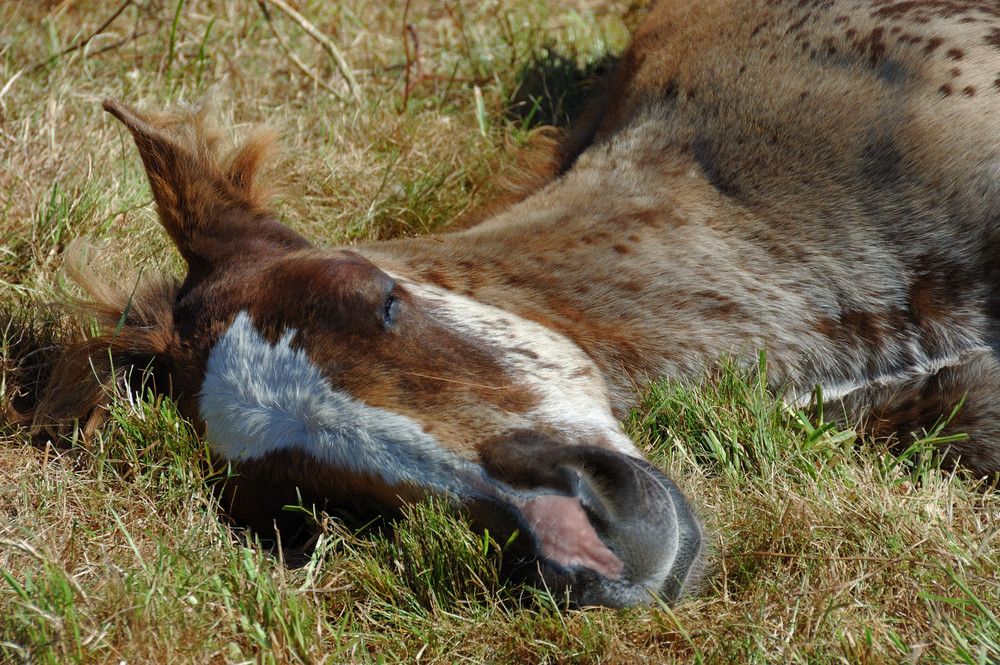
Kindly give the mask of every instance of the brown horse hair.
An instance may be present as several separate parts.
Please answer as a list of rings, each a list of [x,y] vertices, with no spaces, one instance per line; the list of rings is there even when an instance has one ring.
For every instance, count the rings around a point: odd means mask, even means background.
[[[93,323],[94,331],[78,330],[61,341],[61,353],[35,406],[24,413],[12,413],[7,419],[30,426],[35,441],[51,441],[57,445],[75,429],[86,441],[106,422],[111,396],[125,390],[140,391],[148,389],[169,395],[170,343],[174,336],[172,309],[180,282],[167,274],[149,276],[139,273],[124,277],[96,272],[86,243],[78,241],[66,248],[64,265],[67,275],[86,293],[84,298],[63,295],[60,304],[75,320]],[[239,202],[253,213],[264,214],[277,190],[260,184],[257,174],[274,153],[274,135],[270,130],[255,130],[238,146],[227,150],[211,104],[181,105],[168,111],[143,118],[193,157],[208,183],[223,183],[224,191],[217,192],[219,199]],[[160,210],[170,210],[170,202],[158,202]],[[170,233],[170,219],[163,218],[164,224]]]
[[[67,274],[86,294],[85,298],[64,298],[61,304],[77,321],[93,323],[91,331],[77,330],[62,341],[61,357],[56,360],[37,405],[31,412],[22,415],[37,442],[49,441],[58,446],[78,428],[76,434],[86,441],[106,422],[111,398],[126,391],[139,392],[146,387],[169,394],[169,359],[167,355],[173,335],[173,304],[179,284],[176,279],[165,275],[147,276],[139,273],[115,281],[90,269],[80,243],[73,243],[67,248],[65,266]]]

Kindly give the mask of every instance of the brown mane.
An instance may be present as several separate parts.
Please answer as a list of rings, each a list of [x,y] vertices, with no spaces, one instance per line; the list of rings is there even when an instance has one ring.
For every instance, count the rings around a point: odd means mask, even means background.
[[[80,434],[86,441],[106,421],[108,413],[106,407],[114,395],[126,390],[142,393],[146,388],[169,394],[169,361],[164,355],[174,334],[172,309],[179,283],[175,279],[164,275],[152,277],[138,276],[118,282],[87,269],[81,262],[81,257],[70,254],[67,264],[67,273],[86,293],[87,299],[67,300],[64,304],[80,321],[93,321],[97,334],[77,333],[64,340],[60,355],[52,368],[49,379],[34,409],[21,415],[22,421],[31,425],[33,434],[59,445],[63,436],[71,436],[73,427],[80,425]]]

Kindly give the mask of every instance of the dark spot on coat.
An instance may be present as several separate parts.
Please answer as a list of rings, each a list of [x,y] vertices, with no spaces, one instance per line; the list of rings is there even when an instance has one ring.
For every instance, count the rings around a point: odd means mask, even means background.
[[[928,55],[932,54],[934,51],[944,43],[943,39],[939,37],[933,37],[929,39],[927,44],[923,50],[924,53]]]
[[[705,137],[698,137],[692,144],[691,148],[697,162],[711,185],[727,196],[734,197],[738,195],[739,191],[725,176],[721,171],[715,157],[713,147]]]
[[[871,16],[879,18],[899,18],[905,15],[915,8],[916,2],[910,1],[908,2],[890,3],[874,12]]]
[[[797,21],[788,28],[786,35],[790,34],[794,32],[799,32],[812,15],[807,13]]]
[[[450,276],[443,272],[433,269],[428,269],[425,273],[427,280],[431,283],[446,289],[453,289],[454,287],[450,279]]]
[[[862,53],[867,52],[872,63],[878,62],[883,58],[886,48],[886,44],[884,40],[884,29],[881,27],[875,27],[867,37],[856,42],[856,45]]]
[[[948,57],[949,57],[956,61],[962,60],[965,54],[962,49],[952,47],[947,52]]]
[[[902,176],[902,156],[891,134],[884,134],[874,137],[860,154],[864,165],[862,173],[877,188],[882,189],[900,180]]]
[[[623,288],[628,291],[634,293],[638,293],[644,290],[649,284],[646,282],[636,280],[632,280],[623,284]]]
[[[670,107],[675,107],[679,94],[679,90],[676,81],[672,80],[667,83],[664,89],[662,97],[663,101]]]
[[[942,95],[946,97],[950,96],[952,93],[952,89],[950,85],[946,84],[940,87],[938,92]]]
[[[887,59],[879,62],[876,73],[879,79],[893,86],[897,86],[905,82],[909,79],[909,73],[905,66],[901,63],[893,59]]]
[[[869,347],[879,347],[883,345],[891,331],[887,329],[886,323],[881,313],[876,313],[858,310],[843,311],[839,318],[840,327],[844,332],[862,342]]]
[[[996,48],[1000,49],[1000,28],[992,28],[990,32],[984,39],[987,44]]]
[[[732,299],[720,292],[708,290],[704,290],[695,292],[691,294],[692,298],[698,302],[701,310],[704,315],[724,320],[731,320],[741,311],[741,307]]]

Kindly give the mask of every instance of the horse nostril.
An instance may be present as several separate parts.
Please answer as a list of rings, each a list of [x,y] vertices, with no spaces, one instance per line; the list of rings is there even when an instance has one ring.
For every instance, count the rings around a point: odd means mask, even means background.
[[[621,577],[613,583],[599,583],[588,577],[577,577],[581,603],[611,605],[648,601],[655,595],[669,601],[679,598],[697,571],[702,554],[701,527],[680,491],[669,478],[644,461],[611,451],[591,448],[572,451],[574,468],[577,472],[575,497],[586,512],[595,533],[623,564]]]
[[[572,451],[577,454],[560,470],[567,482],[597,526],[604,525],[610,526],[644,518],[646,511],[648,483],[643,481],[642,470],[631,463],[632,459],[619,453],[598,448],[584,448]]]

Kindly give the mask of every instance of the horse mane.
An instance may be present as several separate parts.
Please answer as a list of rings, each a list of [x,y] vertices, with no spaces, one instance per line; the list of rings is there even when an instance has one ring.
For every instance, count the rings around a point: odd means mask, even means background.
[[[101,274],[92,269],[85,252],[75,242],[67,250],[65,268],[68,275],[87,295],[82,298],[64,298],[61,304],[84,329],[92,322],[91,332],[74,331],[59,344],[60,354],[53,364],[46,384],[33,408],[19,415],[36,439],[50,440],[57,444],[76,429],[85,441],[106,421],[109,413],[107,407],[114,395],[129,392],[140,394],[149,389],[159,393],[169,393],[169,351],[173,335],[173,306],[179,285],[175,278],[163,274],[152,276],[137,274],[124,278]]]

